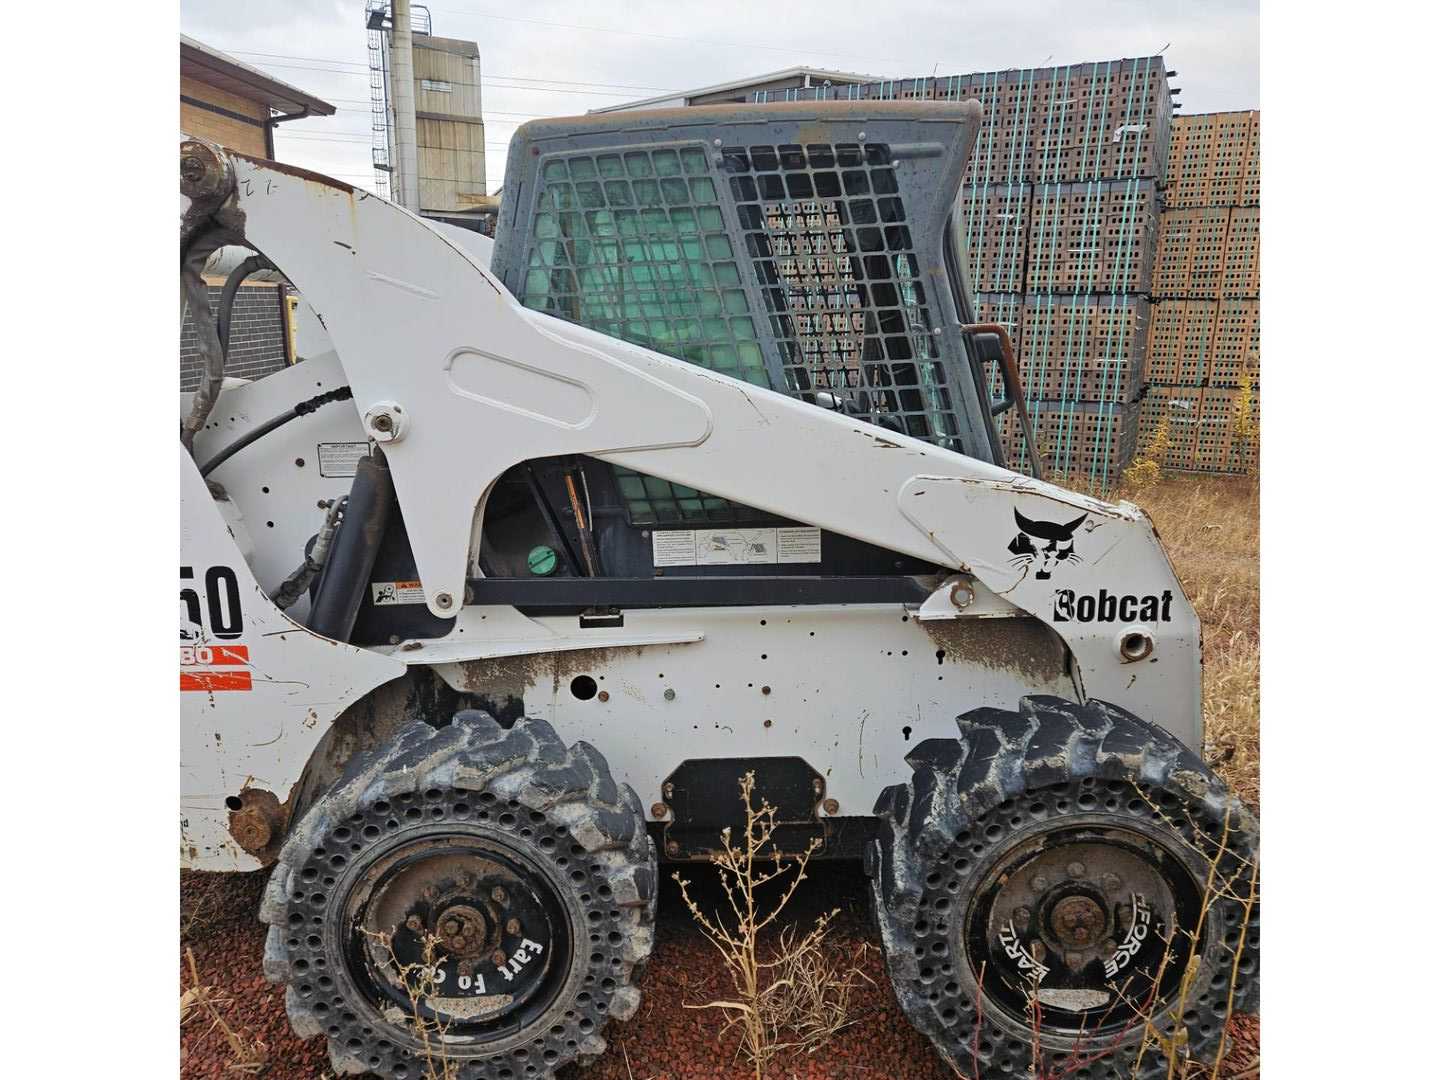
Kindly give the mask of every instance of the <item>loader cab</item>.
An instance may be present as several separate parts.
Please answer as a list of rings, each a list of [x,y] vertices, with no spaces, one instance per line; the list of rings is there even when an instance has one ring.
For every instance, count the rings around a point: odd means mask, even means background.
[[[865,101],[700,107],[534,121],[519,128],[512,140],[491,268],[524,305],[716,371],[987,462],[1005,464],[991,410],[993,377],[963,327],[974,321],[961,233],[954,226],[956,197],[981,117],[976,103]]]

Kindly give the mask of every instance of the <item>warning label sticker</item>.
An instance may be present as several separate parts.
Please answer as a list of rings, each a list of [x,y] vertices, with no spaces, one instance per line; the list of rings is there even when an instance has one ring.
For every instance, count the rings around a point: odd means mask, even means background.
[[[813,527],[792,527],[788,528],[750,528],[655,531],[652,535],[652,559],[655,567],[682,566],[794,563],[815,563],[821,561],[821,530]]]
[[[425,599],[421,581],[398,581],[396,582],[371,582],[372,602],[375,606],[407,604],[423,604]]]
[[[327,442],[317,444],[317,455],[321,477],[353,477],[356,473],[359,460],[368,454],[368,442]]]

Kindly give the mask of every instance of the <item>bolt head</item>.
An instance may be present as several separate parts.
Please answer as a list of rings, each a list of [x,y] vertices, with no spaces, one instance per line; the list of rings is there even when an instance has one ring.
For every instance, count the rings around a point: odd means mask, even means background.
[[[610,697],[609,692],[605,690],[600,690],[597,696],[599,701],[603,702],[607,702]]]
[[[1044,874],[1033,877],[1030,884],[1033,891],[1037,892],[1042,892],[1049,887],[1050,881]]]
[[[498,967],[504,967],[507,961],[505,954],[502,950],[497,950],[492,953],[491,958],[492,962]]]
[[[839,813],[839,805],[838,800],[832,798],[828,798],[823,801],[822,806],[825,813],[833,816]]]
[[[678,842],[671,840],[666,842],[666,852],[670,855],[677,855],[680,849],[678,843]]]
[[[651,816],[658,819],[668,816],[669,809],[664,802],[655,802],[651,808]]]
[[[676,697],[676,691],[672,688],[667,688],[664,692],[664,699],[668,701],[673,701]]]
[[[506,933],[512,936],[516,936],[520,934],[521,930],[521,926],[518,919],[512,918],[506,922],[505,927]]]
[[[1075,860],[1067,865],[1067,874],[1072,878],[1083,878],[1086,873],[1086,869],[1083,863]]]
[[[1032,917],[1032,912],[1030,908],[1022,905],[1014,909],[1012,913],[1013,918],[1016,923],[1021,925],[1025,925],[1029,923]]]
[[[491,896],[492,900],[498,904],[505,904],[508,898],[506,892],[502,887],[496,886],[492,891]]]
[[[1105,873],[1101,879],[1101,883],[1106,892],[1111,893],[1115,893],[1120,890],[1122,883],[1118,875],[1111,873]]]
[[[408,929],[415,932],[419,932],[422,927],[422,922],[418,916],[412,915],[406,919],[405,924]]]

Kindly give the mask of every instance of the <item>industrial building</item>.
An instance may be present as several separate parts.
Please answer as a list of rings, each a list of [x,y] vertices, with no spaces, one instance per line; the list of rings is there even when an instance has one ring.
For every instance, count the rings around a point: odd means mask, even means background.
[[[403,1],[368,0],[365,13],[369,52],[373,139],[372,150],[377,192],[423,216],[478,229],[484,216],[493,214],[494,202],[486,193],[485,131],[481,103],[481,60],[476,42],[434,36],[428,9]]]

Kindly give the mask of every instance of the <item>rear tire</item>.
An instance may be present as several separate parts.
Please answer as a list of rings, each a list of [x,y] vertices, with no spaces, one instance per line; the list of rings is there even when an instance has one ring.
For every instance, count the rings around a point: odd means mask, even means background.
[[[594,1060],[607,1046],[600,1032],[608,1019],[629,1019],[640,1003],[635,983],[652,946],[657,861],[634,790],[614,784],[604,757],[583,741],[568,748],[545,721],[523,720],[507,730],[483,712],[465,710],[443,729],[417,723],[384,748],[353,763],[339,781],[309,809],[286,840],[262,903],[261,919],[268,924],[265,976],[286,986],[286,1005],[293,1029],[303,1038],[325,1035],[336,1074],[372,1073],[407,1080],[428,1076],[440,1047],[459,1080],[542,1077],[571,1060]],[[436,974],[417,1007],[409,994],[420,978],[402,976],[398,967],[423,961],[423,942],[432,935],[443,940],[434,957]],[[423,1036],[413,1019],[417,1012],[447,1030]]]
[[[1240,1013],[1258,1006],[1258,904],[1245,911],[1258,835],[1255,819],[1195,754],[1168,733],[1112,705],[1039,696],[1022,699],[1018,712],[979,708],[959,718],[961,739],[927,739],[908,756],[913,780],[885,789],[876,806],[882,830],[866,859],[893,988],[907,1017],[963,1077],[1027,1076],[1034,1067],[1106,1080],[1165,1074],[1165,1064],[1151,1044],[1137,1070],[1145,1013],[1168,1032],[1194,930],[1199,927],[1198,968],[1184,1005],[1179,1057],[1207,1058],[1220,1048],[1228,1008]],[[1214,896],[1205,885],[1212,861],[1235,895]]]

